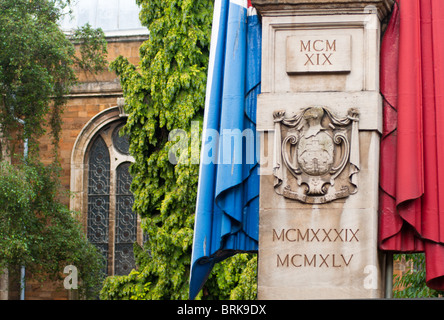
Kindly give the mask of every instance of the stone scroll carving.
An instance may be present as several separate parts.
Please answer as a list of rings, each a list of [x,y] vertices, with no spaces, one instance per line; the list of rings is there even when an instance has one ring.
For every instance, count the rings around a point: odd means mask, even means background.
[[[347,116],[342,118],[335,115],[328,109],[322,106],[313,106],[305,109],[292,117],[286,118],[285,111],[277,111],[273,112],[275,127],[275,144],[273,170],[275,178],[275,191],[286,198],[297,200],[304,203],[320,204],[330,202],[336,199],[344,198],[357,192],[357,174],[360,170],[359,159],[359,142],[358,129],[359,115],[356,109],[349,109]]]

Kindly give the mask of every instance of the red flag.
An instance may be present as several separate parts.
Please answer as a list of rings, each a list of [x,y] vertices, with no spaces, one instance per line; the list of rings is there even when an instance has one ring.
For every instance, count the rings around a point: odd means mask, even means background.
[[[444,290],[444,69],[444,0],[399,0],[395,5],[391,20],[385,33],[381,49],[381,92],[384,97],[384,124],[381,145],[381,162],[380,181],[381,185],[380,206],[380,248],[387,251],[400,252],[425,252],[426,260],[426,280],[429,287],[439,290]]]

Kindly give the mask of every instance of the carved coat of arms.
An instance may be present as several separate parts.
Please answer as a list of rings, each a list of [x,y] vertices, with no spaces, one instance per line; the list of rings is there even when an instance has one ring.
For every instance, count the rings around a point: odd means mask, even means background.
[[[357,191],[356,174],[359,170],[359,142],[358,129],[359,113],[354,109],[350,109],[345,117],[336,117],[327,107],[317,106],[307,108],[292,117],[286,118],[284,111],[274,111],[275,133],[275,144],[274,165],[275,187],[276,192],[287,198],[296,200],[306,203],[326,203],[341,198],[345,198]]]

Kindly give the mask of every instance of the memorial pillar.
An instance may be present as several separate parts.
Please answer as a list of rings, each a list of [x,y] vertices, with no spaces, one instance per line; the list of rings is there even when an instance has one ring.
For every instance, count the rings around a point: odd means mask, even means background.
[[[383,256],[378,250],[379,145],[382,128],[382,98],[379,92],[379,62],[381,22],[390,12],[393,0],[252,0],[262,19],[262,93],[258,96],[257,127],[262,136],[258,284],[258,299],[341,299],[380,298],[384,296]]]

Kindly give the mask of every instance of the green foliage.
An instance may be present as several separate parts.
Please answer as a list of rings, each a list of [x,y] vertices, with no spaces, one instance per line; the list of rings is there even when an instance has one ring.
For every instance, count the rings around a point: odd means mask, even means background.
[[[77,66],[83,70],[95,74],[106,69],[107,63],[106,57],[107,49],[107,43],[102,29],[93,29],[89,23],[73,31],[74,32],[71,39],[75,44],[80,44],[79,49],[80,57],[75,56],[74,59]]]
[[[83,297],[96,297],[102,279],[100,270],[103,266],[101,256],[85,237],[82,228],[71,212],[58,201],[60,185],[58,173],[60,169],[57,159],[57,147],[61,128],[63,108],[70,90],[77,80],[75,70],[81,68],[91,72],[98,72],[105,67],[106,44],[102,30],[93,29],[88,25],[76,31],[73,36],[73,42],[65,36],[57,24],[70,0],[0,0],[0,137],[9,139],[9,144],[2,139],[0,146],[0,155],[4,155],[7,147],[11,148],[21,140],[28,140],[29,154],[26,165],[12,166],[0,161],[0,267],[12,267],[23,265],[38,278],[59,279],[65,266],[71,264],[77,266],[81,280],[80,293]],[[45,167],[38,162],[38,139],[45,133],[46,125],[49,125],[55,148],[55,160],[52,166]],[[79,54],[76,53],[74,42],[80,44]]]
[[[120,56],[109,67],[119,75],[125,98],[128,120],[124,129],[130,139],[130,151],[136,160],[129,170],[133,177],[132,188],[135,198],[134,209],[143,219],[142,227],[149,237],[144,249],[135,248],[138,269],[125,276],[107,278],[101,293],[101,299],[188,299],[189,276],[199,165],[192,161],[191,142],[179,156],[189,161],[181,161],[175,165],[169,161],[169,153],[176,142],[167,140],[172,130],[179,129],[186,133],[189,141],[196,141],[191,128],[193,123],[202,123],[204,105],[213,5],[212,0],[137,0],[141,7],[140,20],[150,31],[150,38],[140,48],[141,63],[138,67],[129,63],[127,59]],[[238,255],[217,265],[199,299],[255,298],[256,259],[248,255]]]
[[[421,253],[417,253],[415,254],[403,254],[395,255],[394,259],[409,261],[412,263],[412,269],[400,276],[395,276],[394,289],[394,298],[421,298],[442,297],[444,293],[443,291],[434,290],[426,286],[425,256]]]
[[[257,298],[257,255],[245,254],[238,254],[220,263],[215,265],[214,269],[211,274],[204,290],[204,299],[245,300],[253,300]]]
[[[60,183],[57,174],[57,168],[47,167],[37,163],[19,166],[13,166],[5,162],[0,162],[0,269],[7,267],[24,266],[36,279],[45,280],[61,280],[62,272],[67,265],[77,266],[81,280],[79,289],[81,296],[88,298],[95,297],[103,279],[102,271],[103,265],[102,257],[92,244],[87,241],[82,228],[75,215],[57,200]]]
[[[82,44],[80,57],[76,56],[75,46],[60,29],[57,23],[62,15],[62,10],[69,1],[33,0],[0,0],[0,42],[1,46],[0,55],[0,125],[3,135],[11,139],[13,132],[19,135],[17,139],[28,138],[32,153],[36,154],[38,150],[37,139],[45,133],[45,127],[48,119],[55,146],[58,142],[61,125],[61,117],[67,94],[77,79],[73,68],[80,67],[95,71],[100,70],[104,66],[101,60],[106,53],[106,48],[103,44],[104,36],[102,30],[93,30],[87,26],[75,32],[74,39]],[[23,130],[17,119],[24,120]],[[92,59],[91,54],[100,57]]]
[[[257,256],[249,254],[238,254],[218,264],[216,264],[202,292],[198,295],[197,299],[252,300],[256,299],[257,291]],[[137,263],[140,268],[131,272],[128,276],[115,276],[106,278],[105,282],[100,294],[100,298],[104,300],[140,300],[163,299],[186,299],[187,297],[176,295],[163,286],[158,285],[152,281],[159,281],[159,273],[152,269],[153,265],[151,255],[136,244],[134,249]],[[188,286],[186,279],[181,280]],[[144,260],[141,264],[139,259]]]

